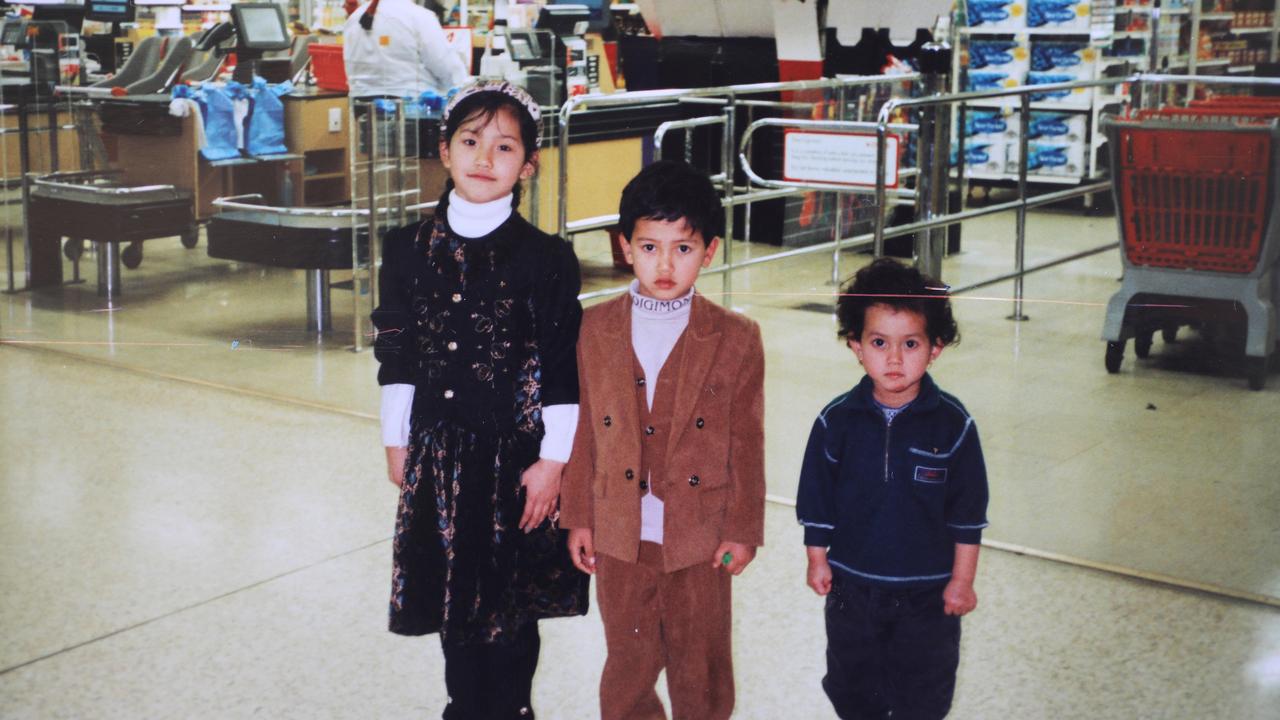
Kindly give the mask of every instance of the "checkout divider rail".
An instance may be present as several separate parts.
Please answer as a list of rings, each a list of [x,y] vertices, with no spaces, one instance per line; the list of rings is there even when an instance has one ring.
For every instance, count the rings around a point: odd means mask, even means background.
[[[915,258],[929,255],[930,231],[945,228],[970,219],[1012,210],[1018,213],[1014,271],[952,290],[959,293],[1012,279],[1016,281],[1013,319],[1022,319],[1022,277],[1027,274],[1115,248],[1119,243],[1113,242],[1026,268],[1024,260],[1025,238],[1025,214],[1028,209],[1111,189],[1111,180],[1085,184],[1078,187],[1027,198],[1027,135],[1025,126],[1031,94],[1086,87],[1106,87],[1135,82],[1135,77],[1023,87],[1000,91],[945,94],[941,93],[910,99],[890,99],[881,108],[876,121],[806,121],[779,119],[757,120],[746,129],[740,145],[739,162],[752,183],[766,188],[833,191],[874,196],[874,232],[761,258],[736,267],[833,249],[838,256],[839,250],[852,248],[871,249],[874,257],[884,256],[884,244],[887,239],[915,234]],[[1023,125],[1020,140],[1019,199],[961,212],[934,215],[911,223],[886,228],[885,209],[891,199],[919,200],[918,207],[933,200],[924,194],[947,193],[948,187],[939,182],[932,193],[926,187],[921,192],[889,189],[886,166],[889,134],[920,131],[920,125],[889,122],[896,110],[961,105],[966,102],[1008,96],[1021,96]],[[874,134],[876,138],[876,182],[868,188],[814,181],[804,182],[763,178],[751,167],[747,153],[754,133],[764,127],[811,129],[847,134]],[[920,158],[919,169],[898,174],[899,180],[909,173],[922,177],[932,172],[940,162],[944,168],[949,166],[950,144],[943,135],[943,142],[933,143],[930,156]]]
[[[725,294],[728,303],[732,295],[731,277],[734,270],[818,252],[833,251],[832,281],[839,281],[839,252],[853,248],[871,248],[874,257],[883,256],[885,240],[915,234],[915,257],[930,256],[926,243],[937,242],[937,231],[974,218],[1010,211],[1016,214],[1016,233],[1012,271],[953,289],[956,294],[1011,280],[1014,284],[1012,320],[1023,320],[1024,276],[1113,249],[1120,243],[1114,241],[1029,266],[1025,264],[1026,214],[1030,209],[1111,190],[1110,179],[1028,197],[1028,129],[1031,95],[1083,88],[1102,88],[1129,84],[1135,106],[1160,98],[1169,85],[1256,87],[1280,87],[1280,79],[1139,74],[1126,77],[1049,84],[994,91],[932,94],[912,99],[890,99],[880,108],[876,121],[765,119],[750,122],[739,144],[738,160],[751,185],[745,194],[735,197],[728,188],[722,203],[727,210],[726,237],[732,237],[732,206],[811,191],[874,196],[874,232],[843,239],[837,211],[835,240],[735,262],[727,241],[725,262],[707,270],[705,274],[726,273]],[[890,133],[920,132],[920,124],[889,122],[895,111],[914,109],[923,112],[1002,97],[1017,97],[1020,107],[1018,199],[952,213],[929,213],[914,222],[887,228],[885,212],[891,202],[915,201],[920,208],[937,199],[913,191],[888,189],[886,173],[887,138]],[[762,127],[805,128],[844,133],[876,134],[876,183],[870,188],[831,183],[772,180],[760,176],[751,166],[748,157],[752,135]],[[732,139],[732,106],[749,102],[735,98],[738,94],[787,90],[840,89],[884,83],[896,83],[915,78],[873,76],[832,81],[802,81],[674,91],[643,91],[627,96],[582,96],[571,99],[561,108],[559,230],[564,237],[616,223],[616,216],[604,216],[571,222],[567,219],[567,158],[569,119],[577,108],[619,107],[634,102],[651,103],[664,100],[726,104],[725,119],[709,118],[694,122],[666,122],[654,140],[660,148],[662,135],[674,129],[724,124],[723,137]],[[900,171],[897,178],[922,177],[939,166],[950,168],[950,132],[942,132],[931,146],[930,156],[920,158],[919,168]],[[947,170],[935,173],[934,189],[922,188],[930,196],[950,191]],[[582,294],[584,300],[623,292],[625,286]],[[932,128],[951,124],[947,121],[930,123]],[[844,112],[847,104],[841,97],[840,112]],[[731,166],[721,171],[728,178]],[[940,268],[940,256],[933,261]]]
[[[604,228],[617,223],[617,214],[570,221],[568,217],[568,159],[571,118],[596,110],[676,104],[704,104],[722,106],[721,114],[662,124],[655,134],[655,145],[660,147],[666,133],[679,128],[687,132],[693,127],[722,125],[721,170],[713,178],[721,178],[722,204],[725,209],[725,228],[724,257],[721,263],[704,271],[702,275],[725,274],[724,291],[726,302],[731,302],[733,270],[814,252],[834,250],[833,258],[852,241],[838,237],[835,241],[774,253],[761,257],[736,262],[733,256],[734,208],[743,204],[746,218],[750,219],[750,208],[753,203],[803,194],[807,190],[791,186],[759,190],[749,186],[740,188],[734,183],[735,167],[736,108],[743,107],[749,114],[756,108],[812,109],[817,103],[750,99],[743,95],[821,91],[836,92],[839,117],[844,117],[849,91],[889,89],[919,82],[919,73],[891,76],[842,76],[830,79],[748,84],[722,87],[640,91],[610,95],[583,95],[569,98],[559,110],[558,229],[560,235],[568,239],[579,233]],[[584,300],[621,293],[627,289],[625,285],[586,293],[579,297]],[[848,192],[847,186],[822,188],[832,192]],[[894,200],[913,201],[914,195],[905,193]],[[743,237],[749,241],[749,219]],[[838,207],[836,217],[842,214]]]

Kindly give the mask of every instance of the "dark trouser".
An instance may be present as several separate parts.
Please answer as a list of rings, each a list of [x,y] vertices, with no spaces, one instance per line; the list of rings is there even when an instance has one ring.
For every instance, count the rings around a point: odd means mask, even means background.
[[[857,585],[838,575],[826,602],[827,674],[821,682],[840,719],[851,720],[891,718],[895,720],[937,720],[946,716],[951,706],[959,657],[960,619],[943,613],[942,587],[923,589],[888,589]]]
[[[731,575],[707,562],[669,573],[663,571],[662,545],[642,541],[638,561],[633,564],[603,554],[597,555],[596,591],[607,642],[607,657],[600,684],[601,715],[602,720],[665,720],[666,715],[654,687],[661,669],[666,668],[673,720],[728,720],[733,710],[735,693],[732,660]]]
[[[534,718],[531,703],[531,690],[540,650],[540,638],[536,622],[529,622],[518,632],[512,643],[452,644],[442,640],[445,662],[445,678],[449,701],[442,716],[443,720],[525,720]]]

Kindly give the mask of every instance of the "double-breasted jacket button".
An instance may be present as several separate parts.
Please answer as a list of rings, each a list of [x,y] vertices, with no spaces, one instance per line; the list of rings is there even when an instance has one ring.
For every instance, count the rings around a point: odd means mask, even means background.
[[[456,351],[458,347],[457,341],[449,341],[446,346],[449,351]]]
[[[603,425],[607,427],[611,426],[612,422],[611,416],[606,415],[603,419]]]
[[[649,482],[646,480],[642,480],[638,483],[640,490],[645,491],[649,490]]]
[[[641,377],[636,379],[636,385],[640,387],[644,387],[646,383],[645,378]]]
[[[460,303],[464,297],[459,293],[453,293],[450,300],[454,303]]]
[[[699,476],[695,474],[690,476],[688,480],[690,486],[696,487],[700,484],[700,480]]]
[[[645,428],[645,434],[648,435],[652,435],[656,432],[654,427],[650,425]]]
[[[634,478],[634,471],[629,468],[625,470],[625,475],[626,479],[630,480]]]
[[[705,424],[704,418],[698,417],[695,422],[695,426],[699,429],[702,429]]]
[[[451,399],[456,395],[452,389],[446,389],[443,393],[443,397],[446,399]]]

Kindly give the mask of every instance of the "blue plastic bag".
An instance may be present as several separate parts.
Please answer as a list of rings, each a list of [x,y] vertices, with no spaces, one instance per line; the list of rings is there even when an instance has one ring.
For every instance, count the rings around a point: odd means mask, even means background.
[[[263,78],[254,77],[251,93],[252,107],[248,118],[245,136],[246,150],[249,155],[256,156],[283,154],[289,152],[285,142],[284,111],[280,96],[292,91],[292,84],[287,82],[269,86]]]
[[[213,161],[239,157],[238,136],[234,114],[233,97],[242,87],[237,83],[228,83],[225,88],[206,83],[193,95],[202,112],[206,144],[199,152],[208,160]]]

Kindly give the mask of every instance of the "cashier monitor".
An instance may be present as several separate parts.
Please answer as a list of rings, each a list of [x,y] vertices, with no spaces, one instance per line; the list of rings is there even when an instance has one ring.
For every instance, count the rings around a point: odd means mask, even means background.
[[[512,59],[523,65],[528,64],[538,64],[545,61],[548,54],[547,49],[543,48],[536,34],[527,30],[507,29],[508,46]]]
[[[539,29],[549,29],[559,37],[582,35],[586,32],[591,17],[590,10],[586,5],[573,4],[548,5],[541,8],[535,27]]]
[[[233,79],[246,84],[252,81],[253,71],[256,60],[262,58],[264,52],[289,49],[291,42],[286,28],[284,15],[279,6],[273,3],[237,3],[231,5],[232,19],[236,30],[237,40],[236,48],[237,64]]]
[[[84,19],[89,20],[116,24],[124,22],[132,22],[136,15],[136,8],[132,0],[86,0],[85,9]]]
[[[26,21],[18,18],[9,18],[4,21],[3,27],[0,31],[0,45],[6,45],[21,46],[25,44],[26,40]]]

